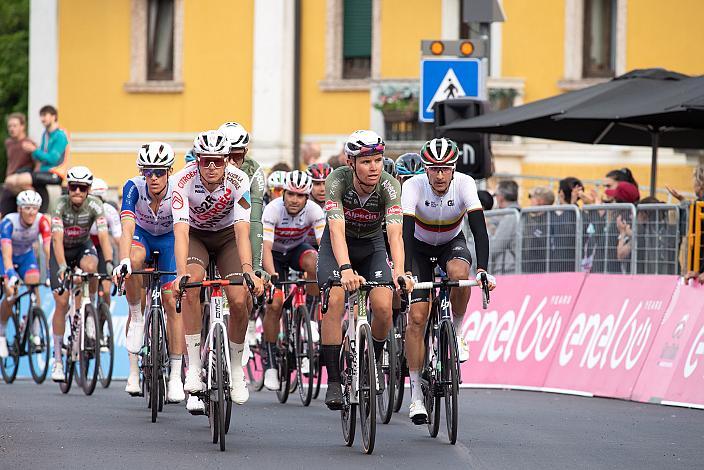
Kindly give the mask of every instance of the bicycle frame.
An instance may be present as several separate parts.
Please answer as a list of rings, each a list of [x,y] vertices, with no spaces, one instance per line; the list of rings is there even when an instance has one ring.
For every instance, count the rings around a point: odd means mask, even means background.
[[[24,284],[26,290],[20,294],[14,295],[6,300],[12,303],[11,315],[16,316],[17,325],[21,325],[21,320],[25,319],[29,316],[29,312],[36,303],[36,288],[41,284],[27,284],[21,283],[15,287],[17,289]],[[29,339],[29,335],[32,325],[29,325],[25,320],[25,324],[19,344],[20,346],[19,354],[20,356],[29,354],[26,347]],[[28,294],[30,298],[30,304],[24,316],[22,315],[20,302],[23,297],[27,296]]]
[[[208,365],[207,372],[207,390],[212,390],[212,371],[215,364],[215,356],[214,333],[216,328],[222,328],[225,347],[225,370],[228,375],[231,368],[231,363],[229,347],[229,340],[225,320],[225,316],[229,316],[229,310],[223,312],[223,305],[222,286],[215,280],[211,286],[209,294],[207,292],[204,305],[208,305],[209,311],[209,328],[205,343],[207,346],[202,349],[201,354],[202,363]],[[209,281],[204,281],[202,285],[207,286]]]

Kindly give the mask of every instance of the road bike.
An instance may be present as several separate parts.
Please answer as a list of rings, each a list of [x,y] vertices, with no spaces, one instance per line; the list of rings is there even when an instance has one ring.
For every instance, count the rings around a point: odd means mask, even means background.
[[[99,341],[100,354],[99,369],[99,380],[103,388],[108,388],[111,383],[114,366],[114,328],[110,308],[110,304],[104,300],[104,295],[110,295],[110,292],[103,292],[103,283],[98,283],[97,312],[100,327],[99,330],[101,334]],[[116,285],[113,289],[113,296],[116,292]]]

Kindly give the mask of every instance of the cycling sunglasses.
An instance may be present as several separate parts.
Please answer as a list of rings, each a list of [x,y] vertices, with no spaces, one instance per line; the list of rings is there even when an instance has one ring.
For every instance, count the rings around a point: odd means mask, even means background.
[[[382,143],[373,146],[369,147],[364,146],[360,147],[360,156],[367,156],[379,154],[384,152],[386,146]]]
[[[226,162],[224,158],[220,157],[214,157],[202,156],[198,158],[198,163],[201,168],[210,168],[219,169],[224,167]]]
[[[153,176],[157,178],[160,178],[166,175],[168,170],[167,169],[159,168],[144,168],[146,169],[142,169],[142,175],[147,179],[152,177]]]
[[[68,186],[69,192],[74,192],[79,191],[83,193],[87,193],[89,189],[89,186],[80,184],[69,184]]]

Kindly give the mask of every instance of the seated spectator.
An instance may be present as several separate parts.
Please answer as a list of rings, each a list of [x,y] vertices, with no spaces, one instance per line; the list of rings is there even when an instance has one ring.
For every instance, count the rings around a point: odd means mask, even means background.
[[[5,179],[6,183],[0,196],[0,217],[13,212],[17,212],[16,197],[21,190],[8,182],[8,178],[12,175],[20,173],[28,173],[32,171],[34,164],[31,153],[23,148],[24,143],[33,144],[26,134],[26,116],[22,113],[13,113],[7,116],[7,128],[9,137],[5,140],[5,144],[7,163]]]
[[[518,227],[517,226],[516,217],[510,216],[504,216],[499,219],[494,232],[490,237],[490,261],[492,268],[492,272],[499,274],[512,274],[516,272],[515,240]],[[495,195],[499,210],[511,208],[519,212],[520,208],[518,201],[518,186],[516,182],[512,180],[505,180],[498,183]]]
[[[41,121],[45,128],[39,148],[32,142],[22,142],[22,148],[26,151],[32,153],[32,157],[40,168],[31,173],[20,173],[10,176],[6,181],[15,192],[33,188],[42,196],[42,203],[41,212],[46,212],[49,202],[48,193],[46,189],[46,185],[61,185],[65,176],[66,164],[66,154],[68,146],[68,139],[65,131],[59,128],[57,109],[50,105],[45,105],[39,111]]]

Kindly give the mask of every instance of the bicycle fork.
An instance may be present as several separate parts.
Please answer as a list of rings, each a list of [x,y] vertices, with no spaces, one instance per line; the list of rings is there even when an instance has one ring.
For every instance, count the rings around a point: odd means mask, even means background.
[[[231,367],[231,361],[229,347],[229,342],[226,325],[224,317],[230,313],[223,308],[222,288],[218,286],[214,286],[209,301],[210,325],[206,341],[207,347],[202,358],[204,364],[208,365],[207,378],[207,391],[213,390],[213,376],[212,372],[215,368],[216,362],[215,354],[221,353],[215,350],[215,328],[221,328],[223,332],[223,346],[225,357],[225,372],[229,378]]]

